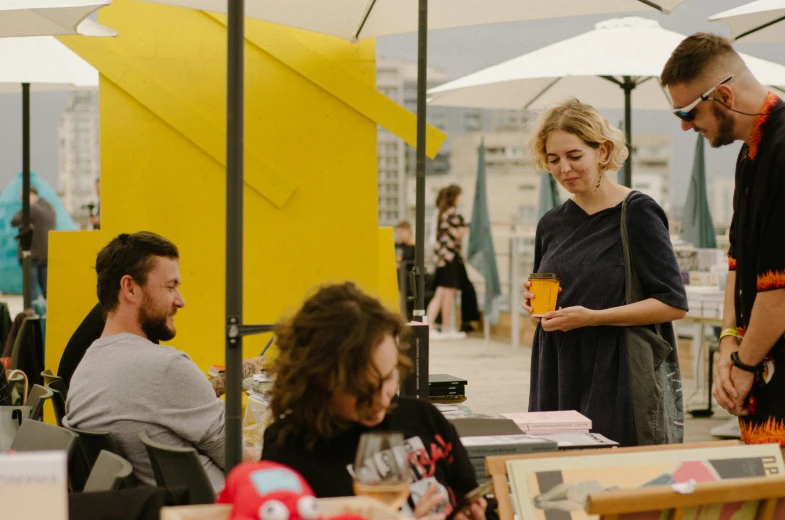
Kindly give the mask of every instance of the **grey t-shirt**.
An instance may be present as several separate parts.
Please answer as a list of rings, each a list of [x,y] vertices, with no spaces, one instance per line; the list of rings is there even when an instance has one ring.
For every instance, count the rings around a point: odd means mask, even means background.
[[[151,439],[163,444],[195,448],[216,491],[224,487],[225,433],[225,408],[205,376],[185,353],[170,347],[157,345],[135,334],[124,333],[97,339],[87,351],[72,377],[67,399],[65,424],[74,427],[112,432],[134,468],[134,474],[143,484],[156,485],[148,455],[138,435],[145,431]]]

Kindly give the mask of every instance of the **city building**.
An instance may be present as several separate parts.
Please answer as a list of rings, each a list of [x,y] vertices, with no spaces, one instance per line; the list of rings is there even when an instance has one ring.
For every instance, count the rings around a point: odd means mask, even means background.
[[[408,197],[406,178],[413,178],[416,173],[416,151],[396,136],[379,127],[378,140],[379,225],[390,226],[403,219],[413,220],[413,213],[409,212],[414,203],[414,196]],[[451,170],[451,157],[454,137],[471,132],[493,132],[501,130],[521,130],[525,122],[525,113],[513,110],[498,110],[494,111],[466,108],[428,106],[427,119],[429,123],[445,132],[449,136],[435,158],[426,160],[426,173],[430,179],[449,174]],[[417,64],[398,60],[379,59],[377,63],[377,87],[379,91],[411,111],[416,113],[417,91]],[[428,70],[428,89],[444,83],[449,79],[443,71],[431,66]]]
[[[83,90],[74,92],[60,119],[59,134],[59,194],[64,205],[76,222],[86,226],[90,210],[90,205],[97,205],[98,199],[95,189],[95,182],[100,173],[99,150],[99,129],[98,94],[96,90]]]

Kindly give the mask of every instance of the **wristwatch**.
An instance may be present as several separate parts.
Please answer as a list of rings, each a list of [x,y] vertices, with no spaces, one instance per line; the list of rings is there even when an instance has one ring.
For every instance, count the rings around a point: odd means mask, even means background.
[[[730,356],[733,366],[742,370],[749,372],[756,373],[758,370],[758,366],[754,366],[745,364],[739,359],[738,351],[734,351]]]

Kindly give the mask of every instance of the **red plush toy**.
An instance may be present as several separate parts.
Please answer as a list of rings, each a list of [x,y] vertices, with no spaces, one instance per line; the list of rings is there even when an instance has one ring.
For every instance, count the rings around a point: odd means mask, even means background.
[[[225,487],[217,498],[217,503],[234,504],[230,520],[324,520],[313,492],[303,477],[287,466],[266,461],[255,463],[244,463],[234,468],[227,478]],[[334,516],[329,520],[366,520],[360,515],[346,515]]]

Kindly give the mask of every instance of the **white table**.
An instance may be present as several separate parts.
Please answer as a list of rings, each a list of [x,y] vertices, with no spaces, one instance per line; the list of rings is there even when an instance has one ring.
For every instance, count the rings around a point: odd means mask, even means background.
[[[702,367],[702,362],[705,333],[705,327],[721,327],[724,302],[724,291],[716,286],[698,287],[686,285],[689,311],[682,321],[697,325],[698,334],[693,343],[696,363],[696,367]],[[697,409],[688,411],[695,417],[708,417],[713,415],[711,389],[713,381],[713,354],[709,351],[709,362],[707,387],[707,407],[703,409]],[[698,377],[695,384],[699,382]],[[701,371],[697,371],[699,375]]]

